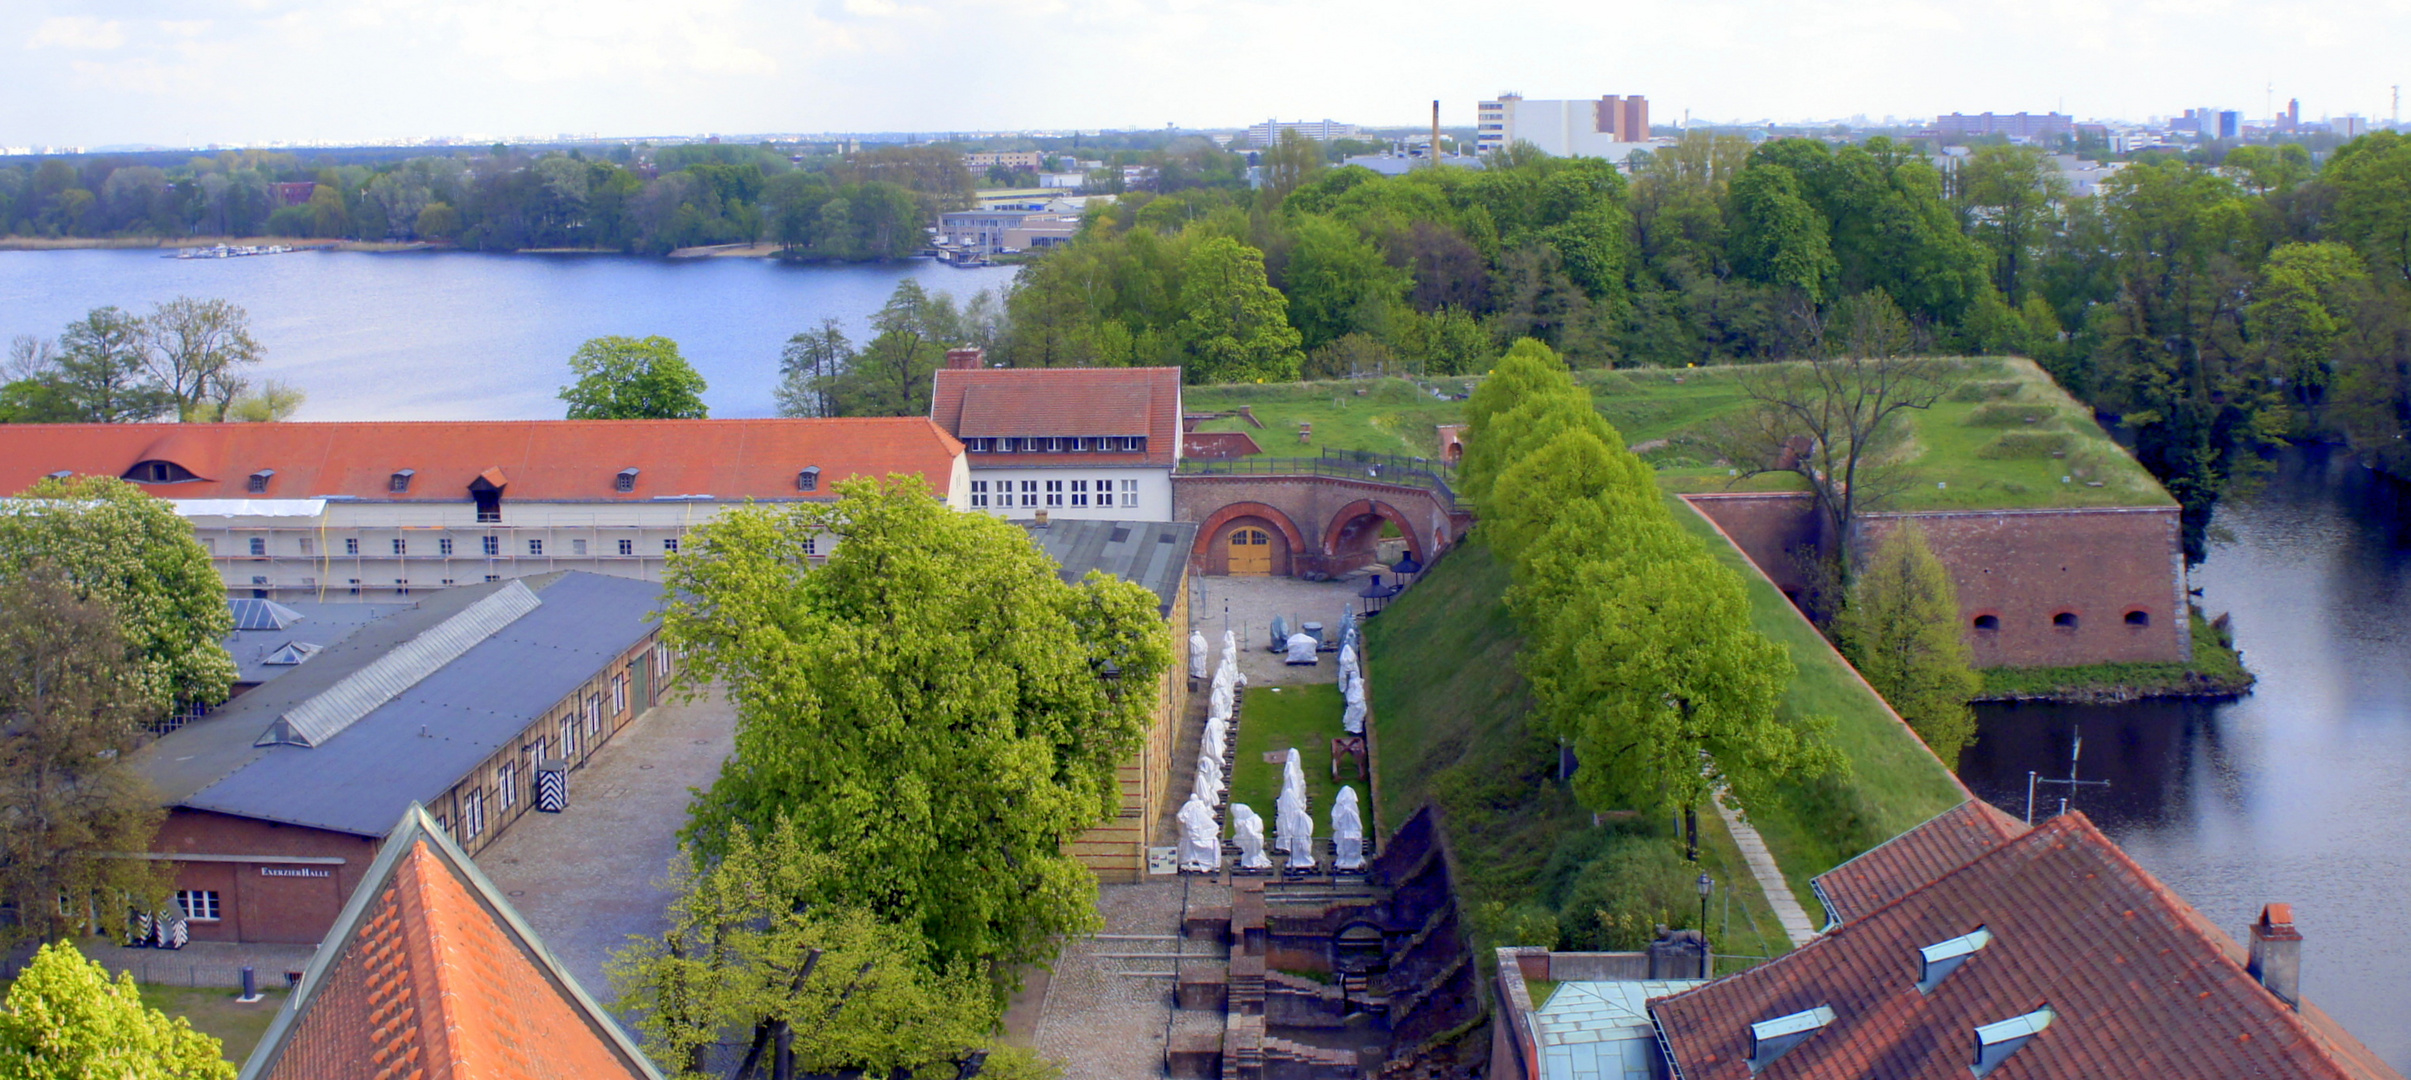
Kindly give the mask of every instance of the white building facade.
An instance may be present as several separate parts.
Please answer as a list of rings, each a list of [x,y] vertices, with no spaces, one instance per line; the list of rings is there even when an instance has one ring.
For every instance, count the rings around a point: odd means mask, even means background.
[[[1519,142],[1529,143],[1552,156],[1601,158],[1620,163],[1635,151],[1648,148],[1650,138],[1647,101],[1644,97],[1610,95],[1594,100],[1538,100],[1508,94],[1478,104],[1476,153],[1488,155]]]
[[[1173,521],[1172,478],[1180,458],[1181,392],[1179,368],[984,368],[979,350],[956,350],[934,380],[931,420],[961,441],[968,466],[967,509],[1028,521],[1038,517],[1135,521]]]

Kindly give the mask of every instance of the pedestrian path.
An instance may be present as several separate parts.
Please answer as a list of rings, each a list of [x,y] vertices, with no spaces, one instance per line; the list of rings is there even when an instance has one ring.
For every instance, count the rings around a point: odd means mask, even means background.
[[[1791,890],[1778,865],[1758,833],[1732,809],[1725,804],[1720,794],[1712,800],[1742,853],[1754,877],[1794,948],[1804,945],[1817,936],[1814,924]]]

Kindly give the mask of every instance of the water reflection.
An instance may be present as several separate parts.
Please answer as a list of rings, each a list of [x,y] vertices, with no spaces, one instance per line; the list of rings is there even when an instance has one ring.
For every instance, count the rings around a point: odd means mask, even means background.
[[[2411,853],[2401,841],[2411,810],[2411,696],[2403,679],[2411,654],[2411,493],[2342,455],[2315,450],[2289,454],[2258,496],[2219,508],[2209,558],[2192,573],[2205,612],[2230,614],[2237,640],[2261,682],[2251,696],[2232,703],[2155,702],[2113,707],[1995,706],[1979,709],[1979,742],[1962,757],[1962,775],[1976,792],[2013,813],[2024,812],[2028,772],[2065,778],[2072,733],[2084,736],[2079,776],[2111,784],[2077,789],[2070,798],[2141,862],[2221,925],[2237,933],[2268,900],[2291,901],[2306,935],[2304,990],[2399,1069],[2411,1061],[2411,926],[2393,916],[2411,885]],[[2058,810],[2060,793],[2047,787],[2036,795],[2037,818]]]

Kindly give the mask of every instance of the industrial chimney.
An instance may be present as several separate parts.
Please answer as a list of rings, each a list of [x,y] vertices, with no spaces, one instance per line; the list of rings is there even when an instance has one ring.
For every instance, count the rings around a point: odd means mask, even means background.
[[[2250,929],[2248,972],[2265,988],[2289,1005],[2299,1007],[2299,982],[2302,936],[2294,926],[2290,903],[2270,903],[2264,907],[2259,919]]]

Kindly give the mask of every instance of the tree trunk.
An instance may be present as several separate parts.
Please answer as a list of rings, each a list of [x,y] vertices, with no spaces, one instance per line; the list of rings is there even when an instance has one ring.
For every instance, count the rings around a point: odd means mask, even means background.
[[[1696,804],[1687,804],[1684,808],[1684,824],[1687,848],[1686,857],[1688,861],[1697,862],[1699,858],[1698,821]]]

